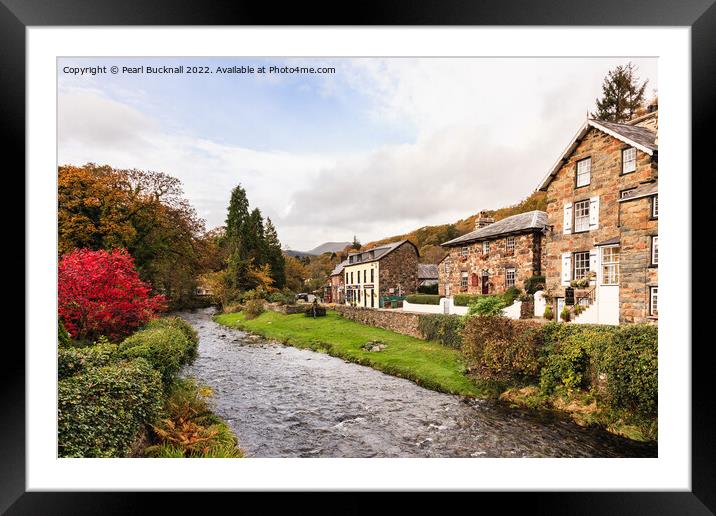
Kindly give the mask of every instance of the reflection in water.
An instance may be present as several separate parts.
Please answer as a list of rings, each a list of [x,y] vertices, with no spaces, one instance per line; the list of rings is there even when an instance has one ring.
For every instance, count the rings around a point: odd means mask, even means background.
[[[214,389],[213,404],[216,412],[232,426],[248,456],[259,457],[613,457],[656,456],[656,447],[628,441],[596,429],[584,429],[571,422],[514,410],[486,401],[466,399],[425,389],[411,382],[327,355],[273,343],[218,325],[211,320],[211,310],[179,314],[194,325],[200,336],[199,357],[182,371]]]

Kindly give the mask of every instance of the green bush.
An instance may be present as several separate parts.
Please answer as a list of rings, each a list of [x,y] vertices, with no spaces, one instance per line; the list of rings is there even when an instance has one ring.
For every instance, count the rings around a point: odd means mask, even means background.
[[[253,319],[259,316],[265,311],[264,306],[264,300],[259,298],[254,298],[246,301],[244,305],[243,311],[248,319]]]
[[[545,311],[544,309],[543,317],[547,320],[552,321],[554,318],[554,314],[551,305],[549,305],[549,304],[545,306]]]
[[[65,348],[72,347],[72,341],[61,320],[58,319],[58,348]]]
[[[479,316],[501,316],[506,305],[502,297],[500,296],[484,295],[478,297],[474,302],[469,305],[468,316],[478,315]]]
[[[461,345],[461,333],[463,326],[463,318],[454,315],[440,314],[420,314],[418,325],[419,330],[425,339],[438,341],[443,345],[453,348],[460,349]]]
[[[120,344],[119,351],[121,358],[145,358],[161,375],[166,386],[173,378],[185,362],[188,351],[191,344],[183,332],[176,327],[167,326],[142,330],[128,337]]]
[[[453,302],[455,306],[468,306],[473,303],[481,297],[485,296],[477,295],[461,294],[457,294],[453,296]]]
[[[294,303],[295,295],[289,291],[276,291],[268,295],[267,300],[272,303],[276,303],[280,305],[285,305]]]
[[[439,293],[438,284],[433,284],[435,285],[422,285],[418,286],[417,291],[420,294],[427,294],[436,295]]]
[[[620,327],[601,357],[601,368],[607,378],[606,399],[611,407],[617,409],[626,409],[643,417],[656,418],[658,403],[658,327],[650,325],[639,324]]]
[[[126,362],[122,361],[103,367],[89,368],[82,373],[60,380],[58,384],[58,453],[60,457],[122,457],[127,455],[140,430],[157,416],[161,408],[162,386],[159,374],[143,358]]]
[[[416,304],[433,305],[439,305],[440,303],[441,296],[437,295],[427,294],[413,294],[406,296],[405,300],[410,303]]]
[[[565,322],[569,322],[570,320],[570,312],[569,308],[565,305],[560,313],[560,318]]]
[[[189,344],[182,360],[182,364],[193,362],[197,355],[199,339],[198,333],[190,323],[179,317],[164,317],[151,320],[145,327],[145,329],[166,328],[175,328],[181,331],[188,340]]]
[[[483,316],[466,318],[462,332],[462,349],[471,367],[476,368],[483,378],[497,379],[515,377],[537,378],[541,364],[540,359],[544,343],[541,324],[529,321],[516,321],[505,317]]]
[[[119,356],[117,344],[106,343],[96,344],[97,345],[81,348],[62,348],[58,349],[58,378],[61,379],[80,373],[91,367],[100,367],[108,365],[116,361]]]
[[[524,282],[524,287],[525,291],[529,294],[533,294],[538,291],[544,289],[545,287],[546,280],[544,275],[536,275],[526,279]]]
[[[502,299],[505,306],[509,306],[513,304],[515,300],[520,297],[522,293],[520,289],[516,287],[510,287],[501,295]]]

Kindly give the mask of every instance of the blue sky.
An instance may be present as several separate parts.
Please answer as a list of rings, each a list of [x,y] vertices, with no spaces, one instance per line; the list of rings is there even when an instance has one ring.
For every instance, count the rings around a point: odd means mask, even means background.
[[[275,221],[283,244],[295,249],[308,249],[327,240],[351,240],[355,233],[364,242],[428,225],[449,222],[481,210],[512,204],[529,195],[576,131],[599,94],[602,79],[608,70],[629,60],[620,58],[558,59],[432,58],[428,59],[134,58],[77,58],[58,60],[58,159],[61,164],[105,163],[116,167],[161,170],[182,179],[186,195],[210,228],[222,224],[231,189],[240,182],[247,190],[250,202]],[[62,72],[65,66],[141,66],[159,66],[271,66],[334,66],[335,74],[135,74],[71,75]],[[649,79],[649,93],[658,88],[656,59],[633,59],[642,79]]]

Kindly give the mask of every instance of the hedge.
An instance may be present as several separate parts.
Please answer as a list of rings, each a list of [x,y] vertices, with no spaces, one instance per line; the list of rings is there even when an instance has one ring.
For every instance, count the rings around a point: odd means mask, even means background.
[[[179,317],[164,317],[151,320],[145,327],[145,329],[165,328],[169,327],[179,329],[185,336],[190,343],[184,356],[184,363],[191,363],[197,357],[199,338],[197,332],[190,323]]]
[[[58,348],[67,348],[72,346],[72,341],[62,321],[58,319]]]
[[[420,314],[417,327],[426,340],[435,340],[448,347],[460,349],[461,345],[461,333],[463,325],[463,319],[459,316],[443,314]]]
[[[440,303],[441,296],[437,295],[429,294],[412,294],[407,296],[406,296],[405,300],[409,303],[415,304],[434,305],[439,305]]]
[[[419,294],[423,294],[436,295],[439,293],[439,288],[438,284],[435,284],[431,285],[422,285],[418,286],[417,291]]]
[[[90,368],[79,374],[60,380],[58,386],[58,452],[60,457],[111,457],[126,456],[139,432],[146,422],[151,421],[158,415],[162,405],[162,385],[159,373],[143,358],[130,361],[123,361],[103,367]]]
[[[468,306],[478,300],[482,295],[458,294],[453,295],[453,302],[455,306]]]
[[[81,348],[62,348],[58,349],[58,378],[61,379],[80,373],[91,367],[100,367],[109,365],[117,360],[119,356],[117,344],[103,343],[92,346]]]
[[[151,328],[139,331],[128,337],[120,344],[119,351],[120,356],[124,358],[144,358],[160,373],[166,386],[187,360],[192,346],[182,330],[175,327],[167,326]]]
[[[545,276],[541,275],[536,275],[528,278],[524,281],[524,287],[525,291],[529,294],[533,294],[539,290],[544,290],[546,281]]]

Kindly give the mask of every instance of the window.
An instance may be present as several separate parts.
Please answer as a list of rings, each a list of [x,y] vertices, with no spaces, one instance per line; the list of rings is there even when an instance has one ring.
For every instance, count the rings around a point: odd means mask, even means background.
[[[652,199],[652,217],[654,218],[658,218],[658,195],[655,195]]]
[[[589,250],[585,252],[580,252],[574,253],[573,258],[574,267],[573,272],[573,279],[578,280],[587,277],[589,273],[590,269],[590,255]]]
[[[363,283],[366,283],[367,277],[367,270],[364,270],[363,273]]]
[[[460,286],[463,287],[467,287],[468,285],[468,273],[466,272],[462,272],[461,275],[460,282]]]
[[[622,151],[622,174],[625,174],[636,171],[636,150],[633,146]]]
[[[462,246],[461,249],[460,253],[462,257],[467,257],[469,252],[469,250],[468,246]]]
[[[658,236],[652,236],[651,239],[651,264],[654,265],[658,265]]]
[[[602,285],[619,285],[619,265],[620,247],[602,247]]]
[[[620,191],[620,199],[624,199],[632,196],[635,190],[635,188],[629,188],[631,189],[627,189]]]
[[[653,285],[650,289],[650,299],[649,314],[652,316],[658,316],[658,287]]]
[[[515,286],[515,269],[513,268],[507,268],[506,270],[505,283],[505,288],[507,289]]]
[[[448,274],[450,269],[449,268],[449,262],[447,259],[444,263],[444,270],[446,274]]]
[[[483,254],[488,254],[490,251],[490,245],[489,241],[483,241],[483,250],[482,248]]]
[[[510,253],[514,252],[515,244],[515,237],[506,237],[506,244],[505,244],[507,252]]]
[[[350,283],[352,284],[354,283],[353,278],[353,273],[351,270],[350,277]]]
[[[374,283],[374,270],[375,269],[371,268],[370,275],[370,279],[371,283]]]
[[[585,200],[574,203],[574,227],[574,231],[577,232],[588,231],[590,226],[590,200]]]
[[[576,183],[576,187],[580,187],[585,186],[590,184],[591,178],[591,158],[587,158],[577,162]]]

